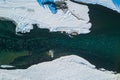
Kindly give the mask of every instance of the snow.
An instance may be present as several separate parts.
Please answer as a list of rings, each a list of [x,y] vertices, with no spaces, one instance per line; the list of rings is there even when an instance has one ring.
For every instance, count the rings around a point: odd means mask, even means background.
[[[13,68],[15,66],[7,65],[0,65],[1,68]]]
[[[119,1],[113,0],[114,1],[110,0],[76,0],[74,1],[80,2],[94,4],[98,4],[106,7],[116,11],[120,13],[120,7],[118,7],[119,6],[114,3],[112,2],[116,2],[115,1],[120,3],[120,1],[118,0]],[[120,6],[120,4],[118,5]]]
[[[47,6],[44,7],[46,8],[41,7],[37,1],[35,0],[0,0],[0,17],[1,17],[12,20],[14,21],[17,27],[16,28],[16,32],[21,32],[23,33],[30,32],[31,29],[33,29],[33,24],[37,24],[39,28],[44,29],[42,28],[48,29],[52,32],[56,32],[58,31],[65,32],[69,34],[76,32],[78,34],[83,34],[88,33],[90,32],[91,24],[89,21],[89,13],[88,15],[89,10],[87,6],[85,5],[74,3],[70,1],[66,1],[69,7],[69,9],[65,14],[60,8],[56,14],[52,14],[50,10],[49,10]],[[73,12],[76,16],[77,14],[77,17],[73,15]],[[77,18],[78,16],[79,18],[79,19]],[[73,5],[75,6],[72,6]]]
[[[0,17],[12,20],[14,21],[17,27],[16,28],[16,33],[19,32],[25,33],[28,32],[33,29],[33,24],[37,24],[39,28],[44,29],[49,29],[51,33],[52,32],[58,32],[56,31],[65,32],[69,34],[76,34],[74,33],[81,34],[85,34],[90,32],[90,29],[92,25],[89,21],[90,21],[88,12],[89,12],[87,5],[78,4],[70,1],[68,0],[64,2],[66,2],[68,7],[68,11],[65,13],[60,8],[56,14],[52,14],[48,7],[46,5],[45,8],[41,7],[37,1],[35,0],[0,0]],[[74,1],[81,2],[95,4],[103,5],[104,6],[117,11],[118,12],[120,12],[120,8],[118,4],[117,7],[113,2],[115,1],[109,0],[76,0]],[[59,0],[54,0],[57,1],[61,1]]]
[[[48,29],[52,32],[60,31],[62,32],[64,31],[69,34],[76,32],[79,34],[83,34],[91,32],[90,31],[91,24],[89,21],[89,13],[88,15],[89,10],[87,6],[71,2],[72,1],[66,1],[69,10],[65,14],[62,10],[58,10],[57,14],[53,14],[49,11],[48,7],[43,8],[39,6],[39,5],[36,0],[0,0],[0,17],[1,17],[15,21],[17,27],[16,28],[16,32],[21,32],[23,33],[30,32],[31,29],[33,29],[33,24],[37,24],[39,28],[44,28]],[[100,70],[98,69],[93,65],[86,60],[78,56],[74,55],[69,55],[71,56],[65,56],[52,61],[40,63],[32,66],[27,69],[20,69],[12,70],[0,69],[0,80],[94,80],[120,80],[120,74],[115,74],[114,72],[103,69]],[[81,1],[94,4],[99,4],[120,12],[116,7],[111,0],[78,0],[79,2]],[[1,67],[5,67],[7,66],[3,66]]]
[[[94,80],[92,79],[97,80],[120,80],[120,74],[116,74],[111,71],[104,70],[104,71],[96,69],[95,66],[90,63],[86,60],[78,56],[74,55],[68,55],[70,56],[65,56],[52,61],[40,63],[36,65],[34,65],[30,67],[27,69],[8,70],[4,70],[0,69],[0,80]]]

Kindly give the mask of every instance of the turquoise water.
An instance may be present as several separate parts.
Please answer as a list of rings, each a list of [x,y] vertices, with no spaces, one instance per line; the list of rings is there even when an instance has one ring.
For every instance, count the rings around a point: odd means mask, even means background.
[[[93,25],[91,29],[91,33],[82,35],[75,36],[72,38],[71,38],[66,34],[62,34],[58,32],[56,32],[50,33],[49,30],[45,29],[38,29],[35,24],[34,27],[34,29],[29,33],[24,34],[21,36],[19,36],[15,35],[15,25],[10,21],[0,21],[0,48],[1,52],[12,52],[28,51],[29,55],[24,56],[15,58],[14,60],[15,61],[8,63],[16,66],[16,68],[25,68],[29,67],[29,66],[40,62],[52,60],[61,56],[73,54],[78,55],[86,59],[92,63],[93,64],[97,66],[97,68],[104,68],[109,70],[113,70],[119,72],[120,72],[120,35],[120,14],[109,9],[96,5],[97,6],[89,5],[88,5],[90,9],[90,13],[89,11],[91,21]],[[56,57],[52,58],[46,53],[50,50],[54,50],[55,54],[55,56]],[[0,53],[1,55],[3,54],[1,53]],[[9,53],[5,54],[7,55]],[[4,62],[3,60],[3,62],[2,65]]]

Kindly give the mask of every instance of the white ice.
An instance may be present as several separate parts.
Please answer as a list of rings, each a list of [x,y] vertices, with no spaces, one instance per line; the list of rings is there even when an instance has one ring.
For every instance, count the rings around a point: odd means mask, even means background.
[[[68,6],[69,4],[69,10],[65,14],[62,10],[58,10],[57,14],[52,14],[48,8],[47,6],[44,8],[39,5],[36,0],[0,0],[0,17],[3,17],[12,20],[16,23],[17,27],[16,28],[16,32],[20,32],[24,33],[26,32],[30,32],[31,29],[33,29],[33,25],[31,24],[37,24],[39,28],[44,29],[42,28],[48,29],[52,32],[61,31],[61,32],[65,32],[69,34],[75,32],[79,34],[84,33],[82,34],[88,33],[90,32],[91,24],[89,21],[89,13],[88,15],[89,10],[87,6],[85,5],[77,4],[70,1],[67,1]],[[74,12],[78,17],[79,15],[80,19],[78,19],[70,12]]]
[[[36,65],[34,65],[32,66],[27,69],[8,70],[4,70],[0,69],[0,80],[120,80],[120,74],[116,74],[111,71],[103,70],[99,70],[95,68],[95,66],[90,63],[86,60],[78,56],[74,55],[68,55],[70,56],[65,56],[52,61],[40,63]]]
[[[7,65],[0,65],[1,68],[13,68],[15,66]]]
[[[112,0],[76,0],[74,1],[80,2],[93,4],[98,4],[106,7],[116,11],[120,13],[120,8],[119,8],[114,4]]]

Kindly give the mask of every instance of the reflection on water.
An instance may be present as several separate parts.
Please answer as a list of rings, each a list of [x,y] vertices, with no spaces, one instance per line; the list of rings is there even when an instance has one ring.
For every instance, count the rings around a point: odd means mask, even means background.
[[[67,55],[74,54],[78,55],[86,59],[97,66],[98,68],[102,67],[106,69],[113,70],[120,72],[120,46],[120,22],[119,24],[120,19],[120,15],[106,8],[104,8],[100,6],[95,6],[89,5],[90,11],[90,15],[91,21],[93,24],[91,31],[92,31],[90,34],[74,36],[73,38],[70,38],[68,35],[57,32],[50,33],[49,30],[45,29],[38,29],[35,24],[34,30],[30,30],[32,31],[29,33],[23,34],[19,36],[15,35],[15,26],[12,22],[8,21],[0,21],[0,65],[3,64],[10,64],[16,66],[16,68],[26,68],[30,66],[31,65],[36,64],[40,62],[52,60],[61,56]],[[4,62],[6,61],[7,63]]]

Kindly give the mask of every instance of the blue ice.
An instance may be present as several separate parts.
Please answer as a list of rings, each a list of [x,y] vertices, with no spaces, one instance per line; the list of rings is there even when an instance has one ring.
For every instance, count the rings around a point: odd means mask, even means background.
[[[120,10],[120,0],[112,0],[115,5],[117,8],[118,9]]]
[[[37,0],[37,1],[40,5],[40,6],[44,7],[44,5],[47,5],[52,13],[54,14],[57,13],[57,9],[55,5],[54,0]]]

